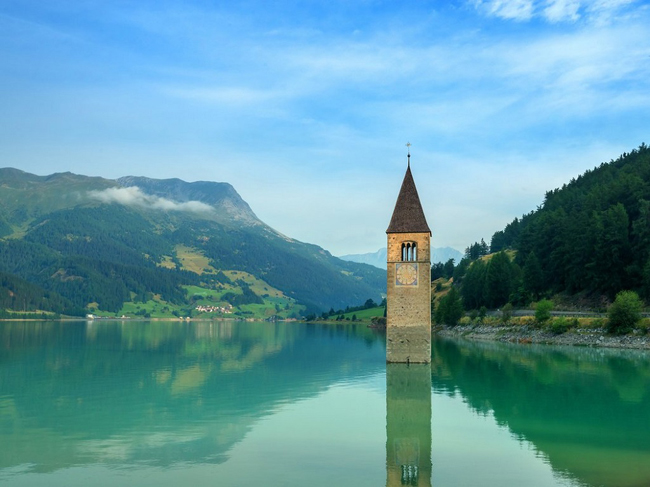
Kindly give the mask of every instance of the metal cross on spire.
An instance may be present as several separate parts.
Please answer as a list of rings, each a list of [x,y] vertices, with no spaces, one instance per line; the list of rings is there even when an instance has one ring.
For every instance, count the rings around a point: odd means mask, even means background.
[[[407,151],[407,162],[409,168],[410,166],[410,149],[411,143],[409,142],[406,143]]]

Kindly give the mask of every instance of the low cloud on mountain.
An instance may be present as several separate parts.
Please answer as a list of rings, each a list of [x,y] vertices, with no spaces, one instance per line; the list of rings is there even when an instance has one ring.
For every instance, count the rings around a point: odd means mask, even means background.
[[[175,202],[168,199],[144,193],[140,188],[134,186],[123,188],[110,188],[100,191],[89,191],[88,195],[92,198],[105,203],[116,203],[128,206],[160,210],[165,211],[180,211],[196,213],[208,213],[216,211],[213,207],[199,201]]]

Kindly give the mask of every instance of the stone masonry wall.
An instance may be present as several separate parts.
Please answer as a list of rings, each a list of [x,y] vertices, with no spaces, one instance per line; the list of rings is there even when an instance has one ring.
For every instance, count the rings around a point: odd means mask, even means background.
[[[415,362],[426,363],[430,362],[431,347],[430,280],[430,235],[425,233],[388,234],[387,299],[387,362]],[[402,262],[401,257],[401,246],[402,242],[416,242],[417,249],[418,279],[417,286],[396,286],[396,263]]]

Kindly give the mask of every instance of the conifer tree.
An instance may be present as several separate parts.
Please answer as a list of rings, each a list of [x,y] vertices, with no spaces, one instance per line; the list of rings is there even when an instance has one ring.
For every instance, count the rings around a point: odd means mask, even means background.
[[[499,252],[492,257],[487,266],[485,277],[485,305],[490,308],[496,308],[501,306],[508,302],[510,295],[514,288],[513,283],[513,274],[509,257],[505,252]]]
[[[544,288],[543,273],[541,266],[534,251],[528,255],[523,271],[523,277],[525,289],[532,294],[533,298],[536,299]]]
[[[446,324],[450,326],[456,326],[463,315],[463,307],[459,293],[453,285],[448,294],[441,298],[435,314],[436,322],[440,324]]]

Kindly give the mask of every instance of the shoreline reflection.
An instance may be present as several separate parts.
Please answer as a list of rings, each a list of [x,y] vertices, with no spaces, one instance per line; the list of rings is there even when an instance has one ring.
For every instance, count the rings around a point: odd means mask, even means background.
[[[650,360],[645,352],[570,347],[526,346],[487,342],[438,339],[433,341],[432,381],[433,393],[448,397],[460,396],[475,416],[492,417],[498,426],[507,428],[514,439],[528,442],[559,478],[594,487],[645,487],[650,485]]]

